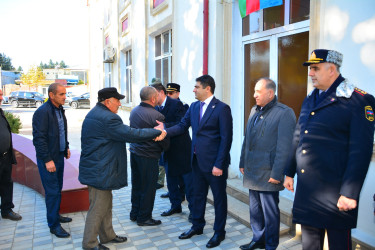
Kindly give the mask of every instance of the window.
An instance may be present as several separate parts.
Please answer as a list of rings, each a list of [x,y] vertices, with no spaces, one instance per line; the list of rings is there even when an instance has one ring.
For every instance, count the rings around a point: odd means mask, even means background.
[[[155,8],[159,6],[159,5],[165,1],[166,0],[153,0],[153,8]]]
[[[132,52],[133,51],[129,50],[125,52],[125,79],[126,77],[125,84],[125,89],[126,87],[125,94],[125,102],[127,103],[131,103],[132,101],[132,60]]]
[[[161,79],[164,84],[165,84],[172,81],[172,63],[171,65],[172,59],[172,32],[170,29],[169,31],[162,33],[162,34],[155,37],[155,72],[156,77]]]
[[[128,17],[126,17],[122,22],[122,33],[125,33],[128,29]]]
[[[282,5],[268,8],[254,12],[242,19],[242,36],[247,36],[247,35],[272,29],[291,24],[307,20],[309,20],[310,6],[310,0],[285,0]]]

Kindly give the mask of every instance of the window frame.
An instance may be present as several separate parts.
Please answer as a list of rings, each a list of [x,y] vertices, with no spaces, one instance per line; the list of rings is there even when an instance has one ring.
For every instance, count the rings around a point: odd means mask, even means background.
[[[172,49],[173,49],[172,44],[172,28],[168,30],[160,33],[156,36],[154,38],[155,47],[154,60],[155,72],[155,76],[157,75],[156,68],[156,62],[161,59],[160,76],[161,81],[162,79],[163,84],[168,84],[163,82],[164,77],[163,68],[163,59],[168,58],[168,82],[172,82],[172,58],[173,54]],[[157,44],[156,46],[156,38],[157,36],[161,36],[160,49],[161,53],[160,56],[156,56],[156,54],[155,56]],[[167,32],[169,34],[168,39],[169,47],[168,45],[169,52],[165,53],[164,50],[164,40],[165,42],[164,36]]]

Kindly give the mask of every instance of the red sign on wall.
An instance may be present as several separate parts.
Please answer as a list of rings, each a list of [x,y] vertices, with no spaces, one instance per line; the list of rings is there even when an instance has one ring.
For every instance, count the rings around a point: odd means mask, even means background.
[[[153,8],[155,8],[161,4],[161,3],[165,1],[166,0],[153,0]]]

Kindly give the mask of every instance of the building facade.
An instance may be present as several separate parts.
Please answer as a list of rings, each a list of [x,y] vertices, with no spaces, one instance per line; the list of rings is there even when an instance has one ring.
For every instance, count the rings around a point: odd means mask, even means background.
[[[117,87],[126,97],[123,102],[122,114],[125,118],[128,112],[140,102],[139,92],[142,87],[150,83],[152,78],[157,77],[164,83],[175,82],[181,85],[181,99],[187,103],[195,102],[193,90],[196,78],[206,71],[214,77],[217,85],[215,96],[231,106],[233,115],[234,134],[231,155],[230,178],[240,177],[238,166],[245,127],[250,110],[254,104],[253,91],[256,79],[266,76],[276,81],[279,101],[293,108],[297,116],[303,100],[312,87],[308,74],[308,68],[301,66],[314,48],[336,49],[344,54],[344,60],[342,68],[343,75],[360,88],[374,95],[375,86],[370,79],[375,76],[375,20],[372,11],[375,7],[375,2],[371,0],[353,1],[327,0],[284,0],[283,5],[261,10],[242,19],[239,11],[238,0],[191,0],[187,1],[167,0],[89,0],[90,20],[90,84],[92,104],[96,102],[97,92],[101,88],[111,86]],[[361,195],[358,228],[353,231],[353,236],[370,245],[375,246],[375,223],[373,198],[375,187],[375,165],[372,161]],[[293,200],[293,194],[283,191],[282,196]]]

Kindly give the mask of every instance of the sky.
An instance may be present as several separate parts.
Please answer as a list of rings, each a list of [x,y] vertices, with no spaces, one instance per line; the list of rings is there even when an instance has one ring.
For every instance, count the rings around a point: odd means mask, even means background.
[[[12,63],[15,68],[22,67],[25,71],[32,65],[39,65],[41,61],[47,64],[51,58],[54,62],[63,60],[70,68],[88,68],[89,49],[88,14],[87,0],[0,0],[0,53],[4,53],[12,59]]]

